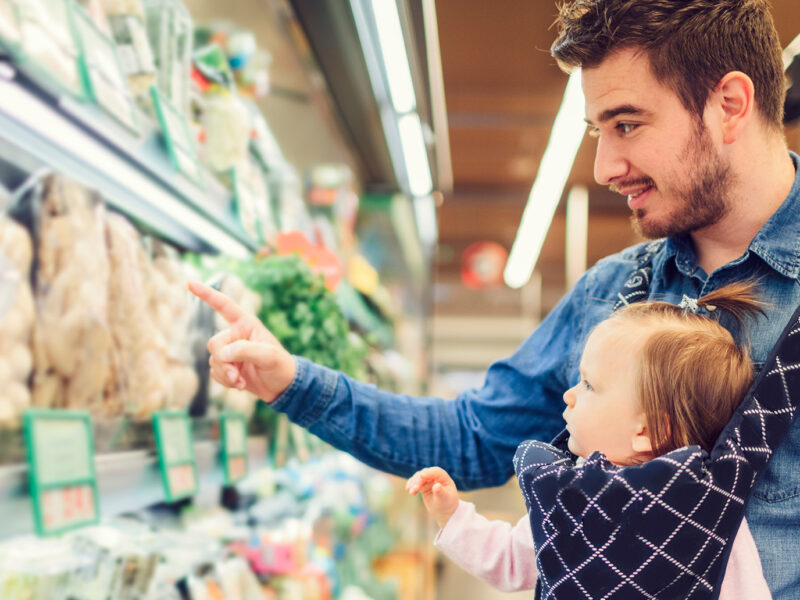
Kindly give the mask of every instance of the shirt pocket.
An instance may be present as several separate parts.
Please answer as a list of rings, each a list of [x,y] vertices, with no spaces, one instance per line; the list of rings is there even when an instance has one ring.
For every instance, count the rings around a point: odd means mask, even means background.
[[[766,502],[780,502],[800,495],[800,469],[798,465],[800,461],[800,423],[797,419],[768,463],[762,476],[753,492],[754,496]]]

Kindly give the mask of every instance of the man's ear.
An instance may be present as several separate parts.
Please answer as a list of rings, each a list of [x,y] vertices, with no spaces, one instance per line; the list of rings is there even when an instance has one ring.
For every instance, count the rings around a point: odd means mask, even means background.
[[[710,100],[715,103],[719,109],[717,113],[722,117],[720,122],[723,144],[730,144],[736,141],[740,136],[745,127],[752,117],[754,110],[754,86],[750,77],[741,71],[731,71],[722,78],[713,91]]]

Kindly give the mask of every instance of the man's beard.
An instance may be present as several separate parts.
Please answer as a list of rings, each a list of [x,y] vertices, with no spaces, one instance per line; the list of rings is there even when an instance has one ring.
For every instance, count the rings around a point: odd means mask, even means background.
[[[677,187],[665,190],[671,198],[672,207],[666,219],[660,222],[648,221],[646,217],[646,211],[639,209],[634,210],[631,220],[634,230],[645,238],[652,239],[682,235],[708,227],[718,222],[727,214],[729,207],[727,196],[733,179],[730,171],[730,167],[714,150],[707,130],[701,122],[683,154],[686,158],[684,164],[689,165],[688,180],[689,185],[685,188]],[[654,182],[648,181],[654,186]]]

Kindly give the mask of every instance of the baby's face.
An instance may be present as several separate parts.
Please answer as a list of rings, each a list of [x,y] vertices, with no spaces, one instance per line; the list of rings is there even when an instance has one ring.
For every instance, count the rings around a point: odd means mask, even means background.
[[[563,414],[570,437],[568,442],[570,451],[579,456],[588,457],[593,451],[601,451],[613,464],[624,465],[634,463],[633,439],[640,430],[645,418],[636,393],[636,379],[643,340],[641,330],[616,322],[603,322],[589,336],[580,364],[581,381],[563,394],[566,407]]]

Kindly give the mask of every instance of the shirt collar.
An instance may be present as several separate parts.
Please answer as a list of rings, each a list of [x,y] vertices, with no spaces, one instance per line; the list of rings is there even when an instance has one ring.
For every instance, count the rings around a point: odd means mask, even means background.
[[[760,257],[776,271],[790,278],[797,278],[800,273],[800,213],[800,156],[790,151],[790,155],[795,167],[796,173],[792,188],[784,201],[762,227],[750,243],[749,250]],[[663,250],[654,257],[653,267],[660,272],[668,262],[673,261],[678,269],[685,271],[692,271],[696,264],[696,258],[691,241],[688,235],[666,238]],[[681,269],[680,263],[685,263],[686,269]]]
[[[800,271],[800,209],[800,157],[793,152],[789,152],[795,167],[796,173],[792,188],[784,201],[768,220],[752,240],[749,249],[760,257],[775,270],[784,275],[791,278],[797,278]]]

